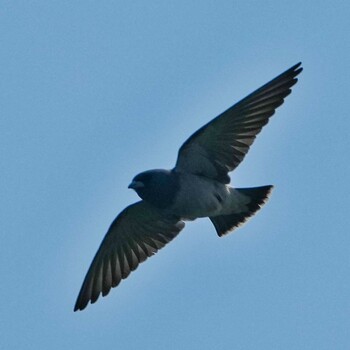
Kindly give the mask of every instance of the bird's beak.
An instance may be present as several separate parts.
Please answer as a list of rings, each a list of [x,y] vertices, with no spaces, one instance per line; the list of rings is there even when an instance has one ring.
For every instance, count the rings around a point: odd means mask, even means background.
[[[133,181],[129,184],[128,188],[136,190],[137,189],[142,188],[144,187],[144,183],[140,181]]]

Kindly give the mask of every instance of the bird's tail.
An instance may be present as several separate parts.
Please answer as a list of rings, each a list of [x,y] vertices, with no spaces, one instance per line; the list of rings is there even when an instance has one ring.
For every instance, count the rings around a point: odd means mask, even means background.
[[[210,218],[216,230],[218,235],[221,236],[226,234],[243,224],[248,218],[252,216],[266,203],[273,188],[273,186],[260,186],[262,187],[248,188],[236,189],[232,189],[234,193],[231,194],[235,197],[235,207],[233,213],[211,217]],[[237,198],[239,198],[238,205],[237,204]]]

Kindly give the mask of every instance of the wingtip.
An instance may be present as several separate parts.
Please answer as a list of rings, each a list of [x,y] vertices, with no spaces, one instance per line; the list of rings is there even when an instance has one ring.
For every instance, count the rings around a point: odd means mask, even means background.
[[[290,68],[291,71],[294,71],[295,75],[297,75],[303,71],[303,67],[301,67],[302,63],[301,61],[299,62]]]
[[[79,301],[78,299],[74,307],[74,312],[79,311],[80,311],[84,310],[87,306],[88,302],[84,304],[80,302]]]
[[[74,310],[74,312],[82,310],[82,309],[84,309],[79,306],[77,305],[79,304],[75,304],[73,312]]]
[[[86,307],[87,305],[83,306],[75,306],[73,311],[75,312],[79,311],[83,311]]]
[[[299,62],[293,65],[289,70],[295,70],[299,68],[300,67],[301,68],[302,63],[300,60]]]

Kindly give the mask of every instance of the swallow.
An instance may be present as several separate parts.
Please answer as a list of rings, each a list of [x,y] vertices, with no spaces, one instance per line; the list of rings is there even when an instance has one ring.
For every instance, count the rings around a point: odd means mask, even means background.
[[[231,186],[229,174],[241,163],[257,136],[284,100],[291,92],[291,88],[297,81],[298,74],[302,71],[300,62],[238,102],[202,127],[189,137],[179,149],[175,167],[171,170],[157,169],[145,171],[135,176],[128,187],[136,192],[141,200],[127,207],[118,215],[109,228],[91,264],[84,280],[73,311],[82,310],[90,303],[95,303],[101,294],[105,296],[143,262],[175,238],[184,227],[186,221],[209,217],[219,237],[227,234],[244,223],[260,209],[268,199],[273,186],[269,185],[251,188],[235,188]]]

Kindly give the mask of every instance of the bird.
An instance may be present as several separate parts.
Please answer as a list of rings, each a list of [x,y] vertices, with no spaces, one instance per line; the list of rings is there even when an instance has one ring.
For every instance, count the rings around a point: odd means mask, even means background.
[[[141,200],[125,208],[111,224],[87,272],[74,307],[74,311],[85,309],[89,302],[95,303],[101,294],[105,296],[143,262],[176,237],[185,226],[185,221],[209,217],[219,237],[223,236],[240,226],[258,211],[269,198],[273,185],[250,188],[231,188],[229,174],[241,163],[257,136],[284,100],[291,92],[291,87],[298,81],[297,76],[303,69],[299,62],[235,104],[200,128],[185,141],[179,149],[175,167],[170,170],[161,169],[147,170],[135,176],[128,187],[136,192]]]

